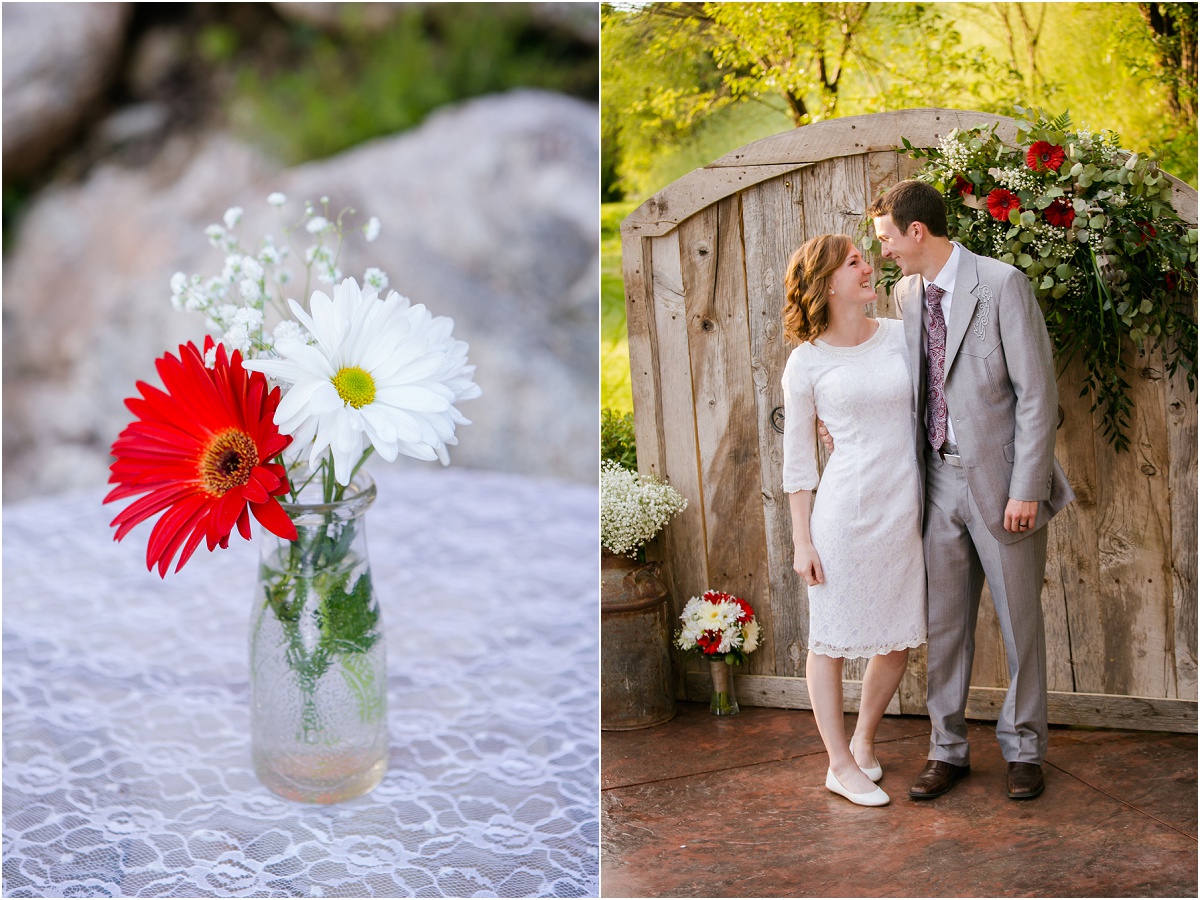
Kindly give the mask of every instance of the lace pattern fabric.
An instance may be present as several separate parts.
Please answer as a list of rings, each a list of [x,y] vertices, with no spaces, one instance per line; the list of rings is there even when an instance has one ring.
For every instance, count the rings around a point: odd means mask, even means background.
[[[380,496],[368,519],[367,536],[388,641],[390,758],[384,783],[367,796],[331,807],[312,807],[280,799],[259,784],[250,765],[247,637],[258,550],[235,535],[228,550],[200,554],[164,582],[144,569],[145,525],[120,545],[113,542],[102,490],[40,499],[4,507],[4,795],[3,864],[5,896],[389,896],[598,896],[597,492],[593,487],[457,469],[421,471],[382,467],[374,471]]]
[[[783,376],[785,400],[784,489],[789,492],[811,489],[818,481],[815,417],[823,419],[836,444],[821,477],[811,516],[811,535],[825,574],[825,583],[808,588],[811,650],[833,657],[867,657],[925,644],[925,574],[919,511],[919,475],[914,447],[912,387],[903,342],[903,322],[883,318],[873,337],[856,347],[835,347],[821,343],[800,345],[791,354]]]

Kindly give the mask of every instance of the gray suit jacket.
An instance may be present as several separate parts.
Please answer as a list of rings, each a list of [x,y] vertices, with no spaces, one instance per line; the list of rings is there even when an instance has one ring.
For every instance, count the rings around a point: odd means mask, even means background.
[[[1043,527],[1055,513],[1074,499],[1074,494],[1053,452],[1059,413],[1052,350],[1043,317],[1026,276],[1016,268],[993,259],[975,255],[962,247],[947,332],[946,397],[969,487],[991,533],[999,542],[1012,543]],[[917,412],[917,451],[921,460],[928,442],[925,426],[927,365],[923,345],[924,300],[920,275],[904,277],[893,292],[903,313]],[[1009,498],[1040,501],[1035,528],[1026,533],[1010,533],[1003,528],[1004,511]]]

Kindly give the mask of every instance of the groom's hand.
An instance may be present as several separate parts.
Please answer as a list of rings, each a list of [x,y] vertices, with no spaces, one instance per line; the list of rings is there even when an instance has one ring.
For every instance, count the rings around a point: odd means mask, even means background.
[[[1038,501],[1023,501],[1010,498],[1006,507],[1004,521],[1005,530],[1015,533],[1028,533],[1033,530],[1036,521],[1038,509]]]
[[[826,448],[827,452],[832,453],[834,449],[834,441],[823,421],[818,418],[816,420],[818,436]]]

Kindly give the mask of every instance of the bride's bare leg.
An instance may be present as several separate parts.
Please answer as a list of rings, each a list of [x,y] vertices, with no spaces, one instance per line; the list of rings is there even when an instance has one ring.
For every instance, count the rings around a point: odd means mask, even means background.
[[[859,767],[850,751],[844,729],[842,676],[843,659],[830,657],[810,651],[807,656],[806,679],[815,719],[829,758],[829,767],[842,786],[851,793],[861,794],[873,792],[875,786]]]
[[[854,758],[860,767],[869,768],[878,765],[874,747],[877,729],[888,704],[895,693],[906,669],[908,654],[906,649],[872,657],[867,665],[862,685],[862,695],[857,723],[850,744]]]

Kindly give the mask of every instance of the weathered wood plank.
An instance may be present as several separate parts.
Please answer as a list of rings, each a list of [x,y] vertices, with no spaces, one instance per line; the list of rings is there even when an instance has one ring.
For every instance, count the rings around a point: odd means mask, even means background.
[[[759,477],[760,468],[747,317],[745,271],[738,196],[734,194],[684,222],[679,229],[695,409],[698,457],[703,495],[709,588],[728,591],[758,606],[768,594],[766,540]],[[749,671],[772,670],[773,655],[768,634],[762,652],[752,656]]]
[[[702,168],[689,173],[645,201],[622,222],[622,235],[656,236],[666,233],[701,210],[756,184],[796,170],[801,165],[789,163],[782,165],[759,165],[742,167]]]
[[[635,436],[640,471],[662,476],[664,468],[662,449],[664,440],[661,401],[657,371],[659,353],[654,317],[652,258],[650,240],[632,236],[622,241],[622,259],[632,391],[635,416]]]
[[[907,180],[913,178],[919,173],[923,166],[923,162],[919,160],[913,159],[905,154],[901,153],[898,156],[898,168],[899,180]]]
[[[1079,693],[1049,692],[1048,697],[1048,721],[1052,724],[1184,733],[1197,733],[1197,703],[1193,701],[1164,698]],[[971,687],[966,717],[994,721],[998,716],[1006,694],[1000,689]]]
[[[1103,694],[1107,664],[1104,630],[1103,593],[1100,588],[1098,545],[1100,474],[1097,469],[1095,428],[1088,396],[1079,397],[1084,370],[1081,360],[1072,360],[1058,378],[1059,405],[1063,413],[1063,422],[1057,433],[1055,453],[1077,497],[1050,521],[1048,542],[1047,583],[1042,600],[1044,616],[1062,629],[1047,639],[1049,689]]]
[[[1184,222],[1193,227],[1197,225],[1197,215],[1198,209],[1196,189],[1172,175],[1166,174],[1171,188],[1171,202],[1172,206]]]
[[[1197,694],[1197,394],[1188,388],[1186,376],[1181,369],[1167,379],[1166,389],[1169,459],[1168,483],[1171,513],[1172,585],[1172,602],[1174,617],[1174,648],[1177,697],[1196,700]]]
[[[1007,141],[1015,140],[1016,122],[1006,117],[982,112],[928,108],[887,112],[840,118],[798,128],[753,142],[714,161],[709,167],[741,166],[791,163],[813,163],[837,157],[903,148],[902,139],[906,138],[916,147],[933,147],[954,128],[968,128],[976,125],[996,123],[998,136]]]
[[[1102,474],[1099,510],[1099,584],[1105,599],[1102,606],[1106,652],[1105,694],[1166,697],[1174,695],[1174,659],[1166,659],[1173,634],[1168,637],[1171,595],[1170,548],[1171,523],[1168,502],[1165,397],[1161,359],[1157,353],[1139,359],[1130,348],[1125,356],[1130,368],[1130,398],[1133,404],[1129,428],[1130,448],[1118,455],[1097,429],[1097,471]]]
[[[1198,733],[1197,702],[1177,699],[1060,692],[1049,692],[1048,697],[1048,720],[1052,724],[1182,733]],[[735,675],[735,689],[739,705],[792,709],[812,709],[805,679],[743,675]],[[1005,690],[997,688],[971,687],[969,694],[966,718],[995,721],[1004,702]],[[707,702],[712,688],[708,673],[689,673],[686,700]],[[845,681],[843,687],[845,712],[857,712],[861,700],[861,682]],[[899,714],[899,708],[895,696],[885,713],[891,715]]]
[[[805,203],[805,240],[826,233],[844,233],[857,241],[863,231],[866,201],[868,190],[865,159],[861,156],[841,156],[807,167],[799,172]]]
[[[658,352],[657,363],[663,443],[663,477],[688,500],[688,507],[672,519],[659,538],[666,562],[663,573],[672,597],[676,617],[690,597],[701,594],[707,587],[708,577],[705,536],[704,503],[697,465],[695,416],[679,234],[675,233],[652,239],[654,322]]]
[[[760,486],[766,532],[766,563],[769,575],[769,605],[761,621],[772,636],[773,674],[797,676],[803,673],[803,660],[808,643],[807,587],[792,568],[793,560],[789,501],[782,487],[783,453],[782,435],[773,424],[776,411],[783,412],[782,375],[790,349],[782,334],[781,318],[787,262],[804,237],[804,217],[799,177],[781,176],[750,188],[741,195],[751,362],[756,403],[755,417],[760,466]]]

